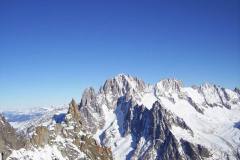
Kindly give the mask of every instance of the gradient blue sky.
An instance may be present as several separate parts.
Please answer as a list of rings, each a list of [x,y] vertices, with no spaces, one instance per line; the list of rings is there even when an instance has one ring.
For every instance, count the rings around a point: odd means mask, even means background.
[[[198,85],[206,81],[231,88],[240,85],[240,0],[196,0],[136,1],[66,1],[60,0],[42,1],[17,1],[9,0],[0,2],[0,109],[7,109],[33,107],[67,103],[73,97],[80,101],[81,94],[84,88],[91,86],[98,88],[107,79],[119,73],[127,73],[141,78],[150,83],[154,83],[163,78],[174,77],[181,80],[188,86],[194,84]]]

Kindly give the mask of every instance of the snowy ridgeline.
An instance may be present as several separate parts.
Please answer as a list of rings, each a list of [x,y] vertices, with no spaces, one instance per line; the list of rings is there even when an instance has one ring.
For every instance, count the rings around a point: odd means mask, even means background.
[[[180,157],[184,159],[238,159],[240,155],[240,96],[238,90],[231,90],[207,83],[197,87],[184,87],[182,82],[174,79],[168,79],[162,80],[154,85],[146,84],[143,81],[131,76],[121,74],[111,79],[107,80],[97,93],[93,88],[89,88],[84,91],[81,102],[78,106],[80,113],[84,132],[93,136],[99,144],[111,148],[112,154],[114,159],[130,159],[135,158],[146,159],[177,159]],[[13,126],[20,130],[26,131],[27,128],[40,125],[49,126],[53,123],[60,123],[64,120],[67,107],[62,107],[38,112],[21,113],[15,112],[4,112],[4,114]],[[43,147],[41,150],[37,149],[30,151],[24,149],[12,152],[12,157],[22,157],[19,155],[38,154],[45,152]],[[54,147],[47,150],[55,155],[60,154]],[[166,138],[172,137],[171,142]],[[165,150],[163,149],[162,144],[165,144]],[[58,158],[61,159],[63,155],[59,155]],[[46,145],[45,149],[50,147]]]

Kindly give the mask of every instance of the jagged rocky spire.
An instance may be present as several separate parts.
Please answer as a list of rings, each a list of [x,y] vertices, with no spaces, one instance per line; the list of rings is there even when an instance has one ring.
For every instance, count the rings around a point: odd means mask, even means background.
[[[83,106],[95,106],[96,104],[96,94],[94,88],[90,87],[90,88],[85,89],[83,93],[80,105],[80,107]]]
[[[70,114],[72,119],[79,124],[83,123],[81,122],[81,118],[78,105],[74,99],[72,98],[71,102],[69,103],[69,107],[68,114]]]
[[[95,133],[96,132],[98,128],[102,128],[103,127],[105,123],[103,111],[102,107],[101,107],[97,101],[97,96],[94,89],[91,87],[86,89],[85,89],[82,96],[81,102],[79,106],[80,113],[83,126],[84,129],[91,133]]]
[[[135,77],[129,76],[131,75],[120,74],[115,77],[111,79],[107,80],[106,81],[101,89],[102,92],[107,93],[111,93],[119,96],[125,94],[130,91],[133,90],[138,91],[142,91],[145,87],[145,82]]]

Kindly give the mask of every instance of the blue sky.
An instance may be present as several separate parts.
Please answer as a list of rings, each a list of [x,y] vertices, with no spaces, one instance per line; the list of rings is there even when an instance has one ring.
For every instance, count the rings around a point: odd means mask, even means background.
[[[208,0],[194,1],[190,0],[176,1],[92,1],[70,1],[55,0],[47,1],[0,1],[0,108],[10,109],[43,106],[68,103],[72,96],[79,101],[84,88],[91,86],[98,88],[107,79],[119,73],[127,73],[141,78],[150,83],[154,83],[163,78],[174,77],[183,81],[185,85],[200,84],[206,81],[230,88],[240,85],[240,0]]]

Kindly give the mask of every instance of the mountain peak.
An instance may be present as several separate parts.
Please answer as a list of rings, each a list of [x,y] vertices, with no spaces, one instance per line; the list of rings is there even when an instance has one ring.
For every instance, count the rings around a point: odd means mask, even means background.
[[[121,73],[119,74],[118,74],[113,78],[124,77],[133,77],[128,74],[122,73]]]
[[[72,106],[77,106],[77,104],[74,98],[73,97],[70,103]]]
[[[96,99],[96,94],[94,88],[90,87],[86,89],[85,89],[83,93],[80,105],[80,107],[82,106],[86,106],[95,105],[92,103],[95,103]]]
[[[135,77],[125,74],[118,74],[118,75],[110,79],[106,80],[101,90],[102,91],[106,93],[113,93],[115,95],[122,95],[126,93],[131,90],[142,90],[145,86],[145,82]]]
[[[74,99],[72,99],[69,105],[68,115],[69,114],[70,114],[72,118],[78,122],[80,118],[80,114],[77,103],[76,102]]]
[[[157,95],[165,95],[167,92],[167,94],[170,93],[177,93],[181,92],[181,87],[182,89],[183,85],[182,81],[174,79],[175,78],[167,78],[169,79],[164,79],[159,81],[155,86],[155,91]]]

